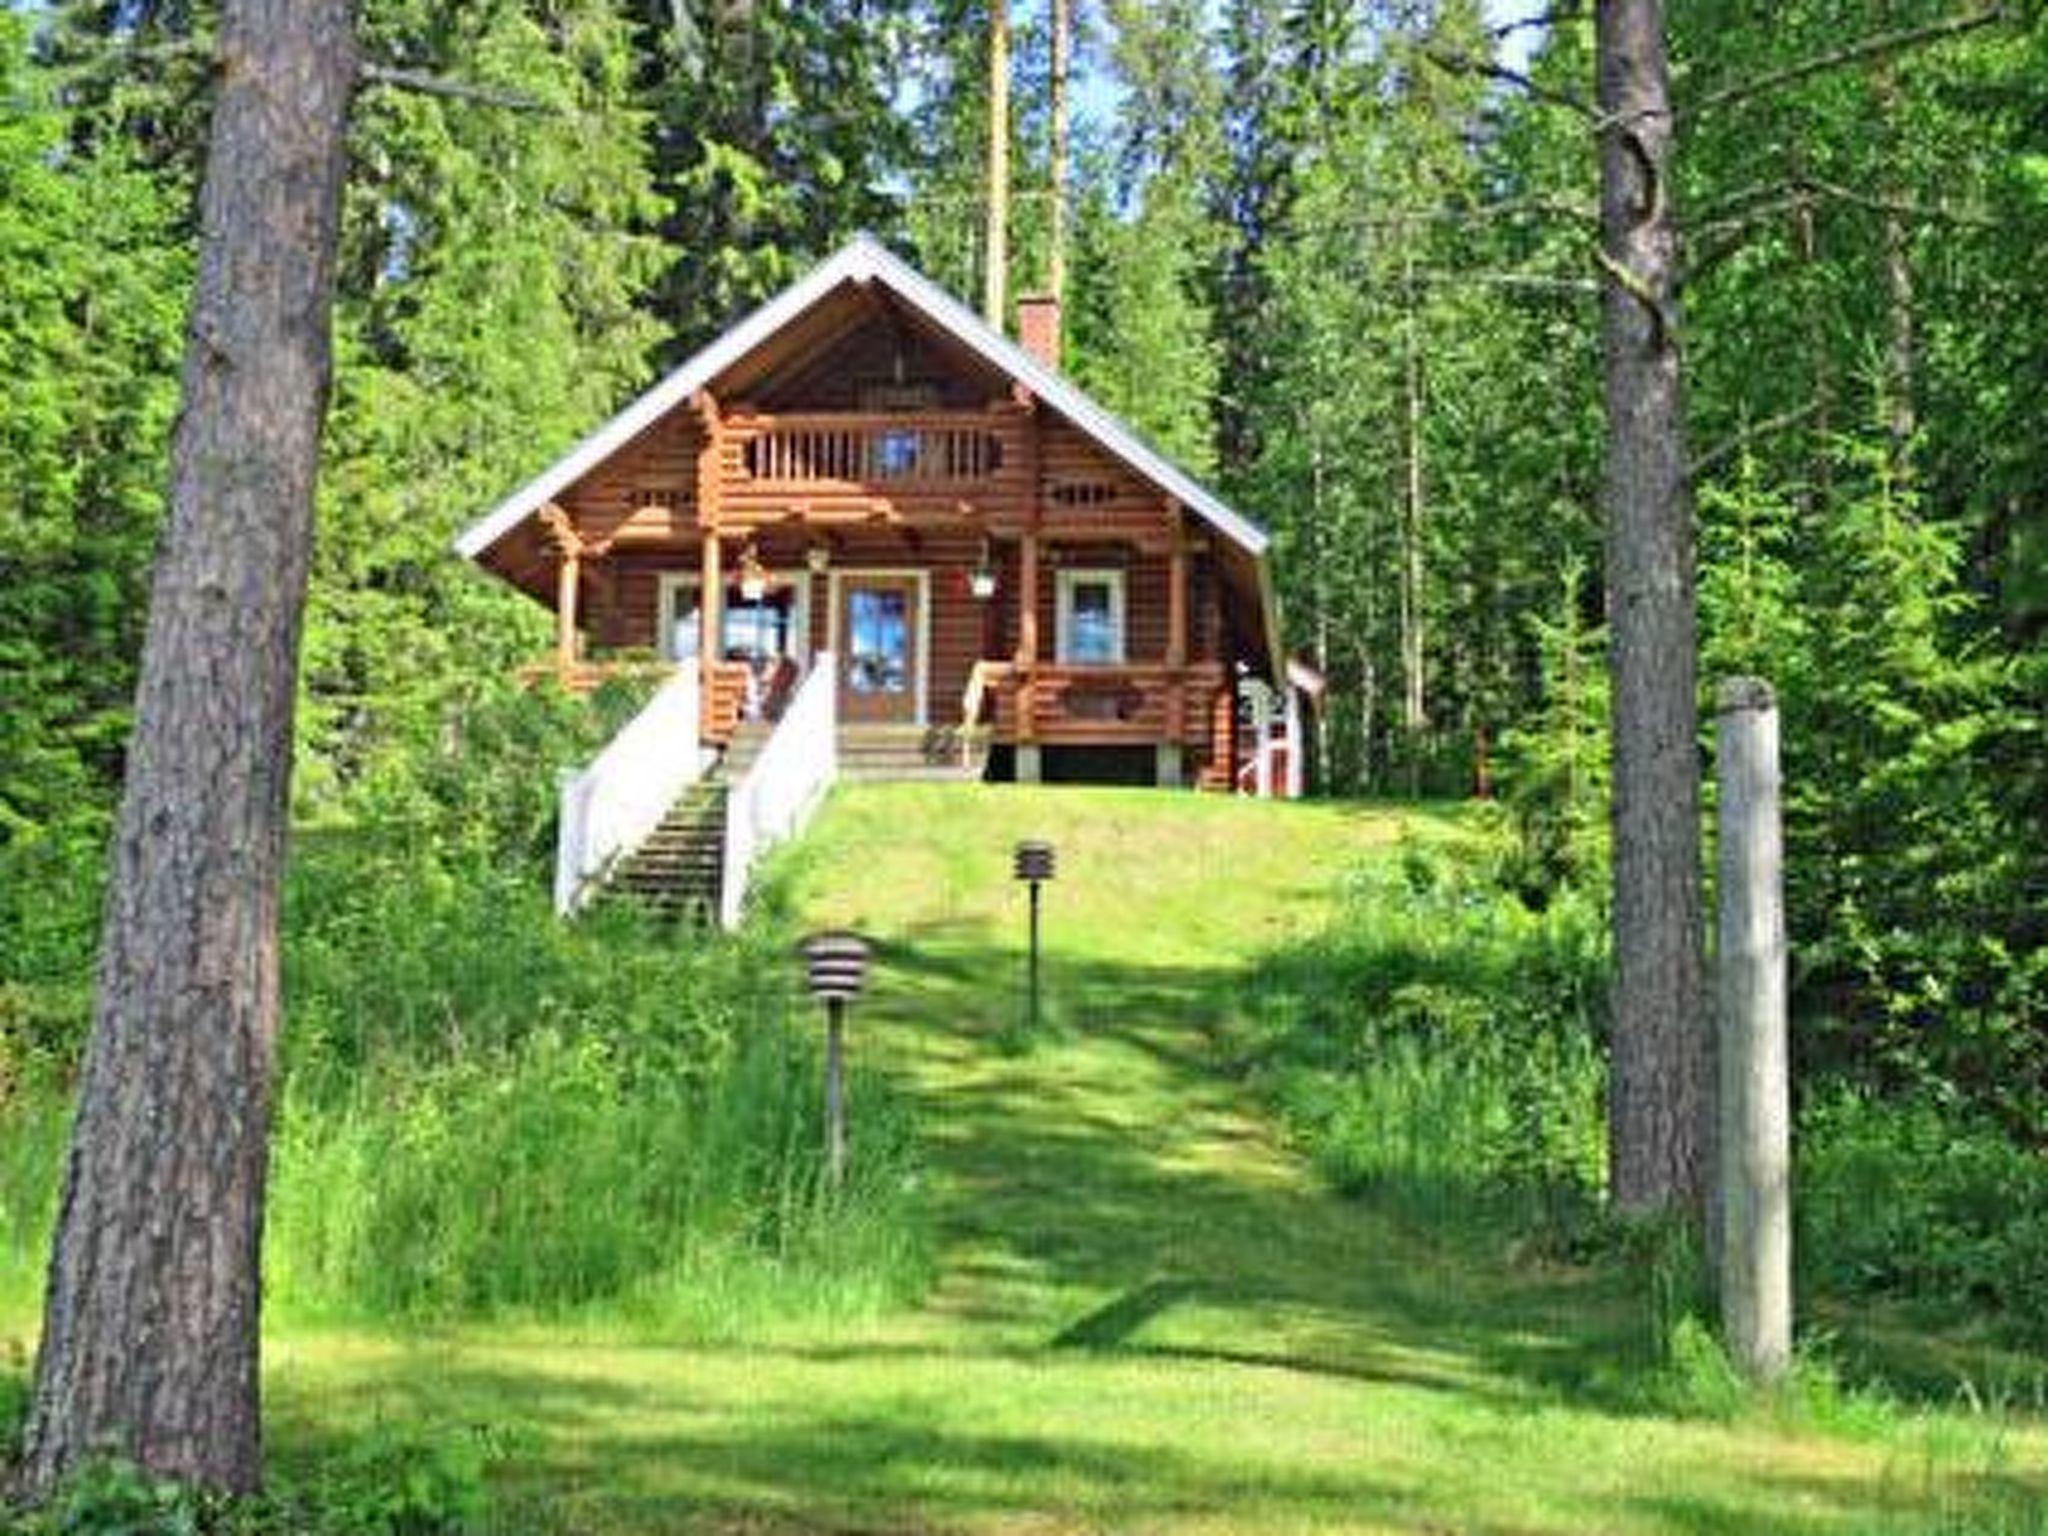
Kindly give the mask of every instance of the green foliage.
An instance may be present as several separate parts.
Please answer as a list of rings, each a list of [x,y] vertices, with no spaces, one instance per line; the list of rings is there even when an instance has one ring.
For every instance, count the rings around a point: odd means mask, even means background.
[[[1674,1411],[1690,1416],[1732,1421],[1755,1400],[1752,1386],[1738,1371],[1712,1330],[1692,1312],[1681,1316],[1668,1335],[1666,1365],[1660,1385],[1660,1394]]]
[[[452,732],[449,769],[416,773],[395,813],[368,825],[301,830],[286,887],[282,1067],[266,1248],[272,1314],[327,1319],[447,1320],[512,1314],[551,1317],[596,1310],[695,1333],[732,1332],[769,1313],[857,1313],[918,1290],[926,1268],[908,1118],[887,1085],[856,1076],[855,1178],[839,1200],[822,1190],[818,1045],[778,928],[715,942],[614,909],[566,926],[551,911],[544,878],[547,819],[534,797],[633,701],[625,696],[575,700],[538,695],[489,700]],[[39,1035],[11,1034],[8,1091],[0,1097],[0,1295],[21,1312],[34,1306],[64,1140],[69,1075],[83,1041],[90,927],[63,929],[43,962],[52,977],[12,992],[46,1011]]]
[[[1760,484],[1754,463],[1702,502],[1708,567],[1700,598],[1709,674],[1758,673],[1774,683],[1781,704],[1786,782],[1787,896],[1795,955],[1795,1003],[1810,1022],[1801,1037],[1802,1064],[1836,1077],[1895,1086],[1929,1085],[2002,1115],[2017,1134],[2036,1137],[2048,1107],[2048,1064],[2038,1029],[2048,971],[2038,920],[2012,903],[2033,881],[2038,858],[2003,772],[2015,738],[2030,734],[2013,672],[1963,637],[1978,605],[1961,581],[1958,531],[1934,519],[1878,442],[1842,442],[1829,464],[1834,496],[1823,518],[1804,517],[1791,499]]]
[[[90,1463],[72,1476],[43,1509],[9,1524],[8,1530],[22,1536],[196,1536],[227,1528],[220,1516],[225,1502],[170,1482],[154,1480],[130,1465],[109,1461]]]
[[[105,861],[100,832],[81,817],[55,823],[0,844],[0,1016],[0,1106],[25,1088],[63,1077],[76,1057],[90,1009],[90,961],[97,939]]]
[[[672,365],[863,227],[887,234],[899,223],[899,196],[891,183],[916,150],[902,106],[906,54],[912,50],[915,7],[906,0],[831,0],[801,5],[730,5],[718,0],[637,0],[620,9],[636,22],[634,64],[659,215],[663,267],[648,296],[648,310],[664,329],[660,357]],[[971,47],[981,34],[950,16],[937,30],[939,46]]]
[[[1209,281],[1220,247],[1208,193],[1222,153],[1216,133],[1220,89],[1203,7],[1182,0],[1167,3],[1113,4],[1109,72],[1127,99],[1113,141],[1078,166],[1083,194],[1073,220],[1068,369],[1097,399],[1144,432],[1172,459],[1204,478],[1214,470],[1215,405],[1221,381]]]
[[[1599,1038],[1605,971],[1604,938],[1597,909],[1570,897],[1536,913],[1474,873],[1415,846],[1397,869],[1369,864],[1354,876],[1330,931],[1273,959],[1257,978],[1257,1030],[1244,1055],[1312,1156],[1340,1188],[1373,1192],[1428,1220],[1492,1221],[1505,1211],[1534,1229],[1554,1221],[1568,1226],[1603,1183],[1602,1059]]]
[[[429,1433],[412,1426],[378,1423],[300,1480],[280,1480],[280,1491],[257,1506],[283,1530],[305,1530],[313,1536],[459,1536],[482,1528],[489,1506],[485,1475],[503,1451],[487,1433],[468,1427]]]
[[[1084,204],[1075,234],[1077,273],[1071,320],[1072,371],[1097,399],[1146,433],[1171,458],[1201,476],[1214,468],[1210,408],[1218,384],[1216,347],[1200,292],[1206,219],[1187,186],[1161,179],[1148,186],[1144,209],[1128,220],[1114,216],[1099,197]]]
[[[1510,885],[1531,902],[1542,904],[1558,889],[1569,889],[1596,900],[1604,899],[1610,842],[1609,691],[1603,630],[1589,626],[1584,616],[1583,573],[1575,566],[1566,567],[1556,617],[1532,619],[1540,658],[1541,695],[1525,722],[1504,740],[1502,758],[1504,797],[1516,834],[1507,874]]]
[[[342,833],[304,848],[289,893],[285,1056],[267,1240],[271,1295],[285,1314],[418,1320],[608,1310],[697,1331],[731,1330],[764,1310],[858,1310],[920,1284],[923,1252],[907,1181],[912,1164],[907,1122],[887,1088],[858,1079],[858,1178],[838,1203],[821,1189],[817,1042],[775,933],[713,944],[615,909],[570,926],[556,920],[531,862],[462,847],[431,860],[415,838]]]
[[[1541,119],[1496,127],[1477,82],[1435,61],[1483,53],[1488,45],[1477,7],[1446,3],[1373,18],[1306,3],[1257,18],[1251,3],[1237,8],[1247,47],[1276,35],[1283,66],[1241,106],[1229,207],[1234,210],[1232,376],[1224,380],[1239,448],[1225,481],[1274,527],[1291,639],[1331,680],[1322,769],[1329,788],[1465,794],[1479,775],[1484,744],[1527,709],[1532,693],[1528,616],[1548,611],[1561,571],[1591,554],[1594,415],[1592,335],[1576,296],[1584,249],[1531,209],[1554,200],[1552,180],[1585,172],[1582,136]],[[1576,92],[1583,77],[1562,54],[1539,72],[1558,71]]]
[[[0,846],[77,819],[89,827],[108,780],[118,767],[144,611],[144,563],[160,514],[163,458],[174,396],[173,365],[190,269],[173,234],[172,197],[128,163],[123,145],[84,154],[64,149],[65,120],[25,56],[29,20],[12,8],[0,13],[0,295],[0,346],[8,359],[7,387],[0,391],[0,717]]]
[[[229,1497],[154,1477],[126,1462],[102,1459],[79,1468],[42,1506],[0,1520],[5,1536],[461,1536],[482,1530],[490,1508],[485,1477],[498,1452],[489,1437],[473,1431],[432,1433],[380,1423],[307,1474],[272,1479],[270,1489],[254,1497]]]
[[[1931,1098],[1880,1101],[1865,1093],[1837,1090],[1809,1105],[1800,1117],[1795,1210],[1799,1223],[1797,1253],[1803,1286],[1837,1295],[1904,1297],[1994,1317],[2012,1334],[2038,1345],[2048,1341],[2048,1303],[2039,1281],[2048,1270],[2048,1157],[2015,1145],[2000,1128]]]
[[[598,3],[464,8],[386,0],[365,14],[365,47],[429,71],[485,80],[545,102],[547,111],[505,112],[399,90],[365,92],[351,124],[356,174],[345,198],[336,378],[321,485],[320,528],[305,627],[296,797],[301,815],[393,814],[395,803],[432,790],[412,780],[440,772],[478,718],[511,708],[500,680],[539,649],[545,622],[536,607],[479,581],[448,551],[449,536],[508,487],[538,469],[639,385],[658,331],[638,309],[661,255],[640,228],[655,212],[634,82],[634,35],[615,7]]]

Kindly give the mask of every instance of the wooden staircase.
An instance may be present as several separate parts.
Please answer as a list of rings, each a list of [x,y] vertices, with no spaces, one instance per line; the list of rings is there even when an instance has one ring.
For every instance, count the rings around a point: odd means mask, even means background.
[[[981,779],[987,758],[986,743],[974,743],[964,757],[960,728],[945,726],[859,724],[840,726],[838,733],[839,778],[852,781],[969,782]]]
[[[605,885],[605,897],[627,899],[660,914],[710,926],[716,921],[723,886],[727,800],[731,785],[746,775],[773,730],[763,722],[742,722],[735,729],[721,761],[683,795],[641,845],[614,865]]]
[[[600,899],[632,901],[659,914],[709,926],[715,922],[723,890],[727,800],[732,786],[746,775],[771,734],[771,725],[747,721],[736,727],[721,761],[683,795],[641,845],[612,865]],[[843,725],[838,732],[839,777],[852,781],[972,782],[981,778],[987,758],[986,744],[974,744],[963,758],[960,732],[954,727]]]
[[[688,790],[641,845],[611,868],[601,899],[630,901],[662,915],[711,927],[716,921],[723,877],[727,783],[717,771]]]

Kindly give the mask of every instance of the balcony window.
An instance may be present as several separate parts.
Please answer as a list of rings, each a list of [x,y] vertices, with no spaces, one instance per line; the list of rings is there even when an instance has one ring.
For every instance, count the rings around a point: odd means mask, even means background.
[[[1121,665],[1125,659],[1125,573],[1114,569],[1075,569],[1060,571],[1057,582],[1056,647],[1060,663]]]

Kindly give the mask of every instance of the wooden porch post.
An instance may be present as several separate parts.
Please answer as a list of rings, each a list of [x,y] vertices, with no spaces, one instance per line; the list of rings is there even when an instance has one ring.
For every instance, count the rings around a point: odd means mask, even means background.
[[[565,688],[569,686],[578,651],[578,609],[583,545],[572,520],[561,506],[550,504],[540,513],[540,522],[557,554],[556,643],[556,663],[558,679]]]
[[[563,545],[559,550],[557,606],[557,628],[556,661],[560,679],[566,687],[577,658],[578,600],[580,581],[580,557],[574,545]]]
[[[1188,607],[1189,563],[1182,513],[1178,502],[1168,499],[1166,510],[1169,542],[1168,617],[1165,663],[1176,674],[1168,679],[1166,707],[1167,734],[1170,741],[1177,744],[1186,739],[1187,687],[1185,677],[1178,675],[1188,662]]]
[[[1286,687],[1284,713],[1287,760],[1283,794],[1290,799],[1301,799],[1305,789],[1304,736],[1301,691],[1290,684]]]
[[[1168,628],[1165,659],[1168,666],[1178,668],[1186,665],[1188,648],[1188,605],[1189,563],[1181,513],[1177,503],[1168,502],[1168,521],[1170,545],[1168,609]]]
[[[710,735],[716,725],[716,665],[721,658],[722,608],[724,586],[719,528],[722,508],[722,415],[716,398],[707,390],[701,390],[691,399],[702,434],[696,465],[696,517],[702,540],[699,599],[699,644],[700,714],[705,732]]]
[[[722,551],[718,530],[705,529],[702,548],[699,614],[700,629],[699,646],[700,663],[707,678],[708,670],[720,657],[723,594]]]
[[[1272,718],[1272,699],[1270,690],[1255,681],[1253,694],[1255,795],[1259,798],[1269,798],[1273,795],[1272,762],[1270,750]]]
[[[1018,663],[1028,667],[1039,659],[1039,540],[1036,532],[1026,532],[1020,541]]]

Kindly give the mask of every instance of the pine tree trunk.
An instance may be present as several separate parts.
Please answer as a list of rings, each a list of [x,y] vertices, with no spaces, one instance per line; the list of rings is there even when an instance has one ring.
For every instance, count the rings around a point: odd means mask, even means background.
[[[1704,1018],[1693,533],[1675,300],[1676,240],[1668,170],[1673,125],[1661,0],[1607,0],[1597,11],[1602,186],[1604,379],[1608,432],[1605,494],[1613,691],[1613,917],[1615,961],[1609,1107],[1611,1192],[1617,1209],[1632,1214],[1698,1210],[1704,1187],[1711,1043]]]
[[[200,265],[172,457],[168,521],[157,559],[128,768],[112,857],[96,998],[51,1265],[23,1470],[28,1490],[42,1493],[82,1458],[113,1448],[159,1474],[238,1491],[259,1483],[259,1268],[273,1046],[278,1014],[278,918],[300,619],[305,593],[320,428],[329,377],[329,325],[347,109],[356,74],[352,0],[232,0],[221,9],[216,101],[202,204]]]
[[[1331,671],[1331,582],[1328,527],[1324,509],[1325,459],[1319,435],[1305,425],[1302,429],[1309,441],[1310,489],[1309,545],[1312,559],[1311,588],[1314,617],[1314,659],[1319,673],[1327,679]],[[1336,788],[1331,742],[1333,734],[1325,718],[1316,736],[1317,782],[1324,793],[1334,793]]]
[[[1072,0],[1052,0],[1050,54],[1050,183],[1048,289],[1055,301],[1064,301],[1067,263],[1067,205],[1070,168],[1070,140],[1069,79],[1071,67],[1072,29]]]
[[[1901,107],[1895,60],[1885,58],[1875,65],[1874,87],[1882,130],[1880,142],[1881,185],[1886,204],[1881,223],[1887,321],[1885,411],[1892,469],[1902,481],[1910,475],[1911,447],[1918,428],[1915,398],[1916,345],[1915,293],[1910,232],[1900,208],[1908,195],[1899,163],[1907,148],[1901,124]],[[1890,6],[1882,8],[1887,23],[1890,19]]]
[[[1829,312],[1820,298],[1825,288],[1818,213],[1811,195],[1802,191],[1795,206],[1793,225],[1805,319],[1804,341],[1812,372],[1813,425],[1807,435],[1809,467],[1808,482],[1798,493],[1802,509],[1809,518],[1817,518],[1832,499],[1835,380],[1832,363]],[[1809,171],[1806,147],[1795,131],[1790,146],[1790,167],[1795,178],[1803,182]]]
[[[983,317],[992,328],[1003,329],[1007,304],[1007,234],[1009,203],[1009,20],[1007,0],[990,0],[988,47],[988,130],[986,176],[987,181]]]
[[[1423,434],[1423,381],[1421,347],[1411,248],[1404,256],[1405,331],[1403,367],[1403,482],[1399,594],[1399,616],[1403,673],[1403,725],[1409,737],[1411,764],[1428,721],[1424,667],[1425,642],[1423,604],[1424,562],[1423,540],[1426,515]]]

